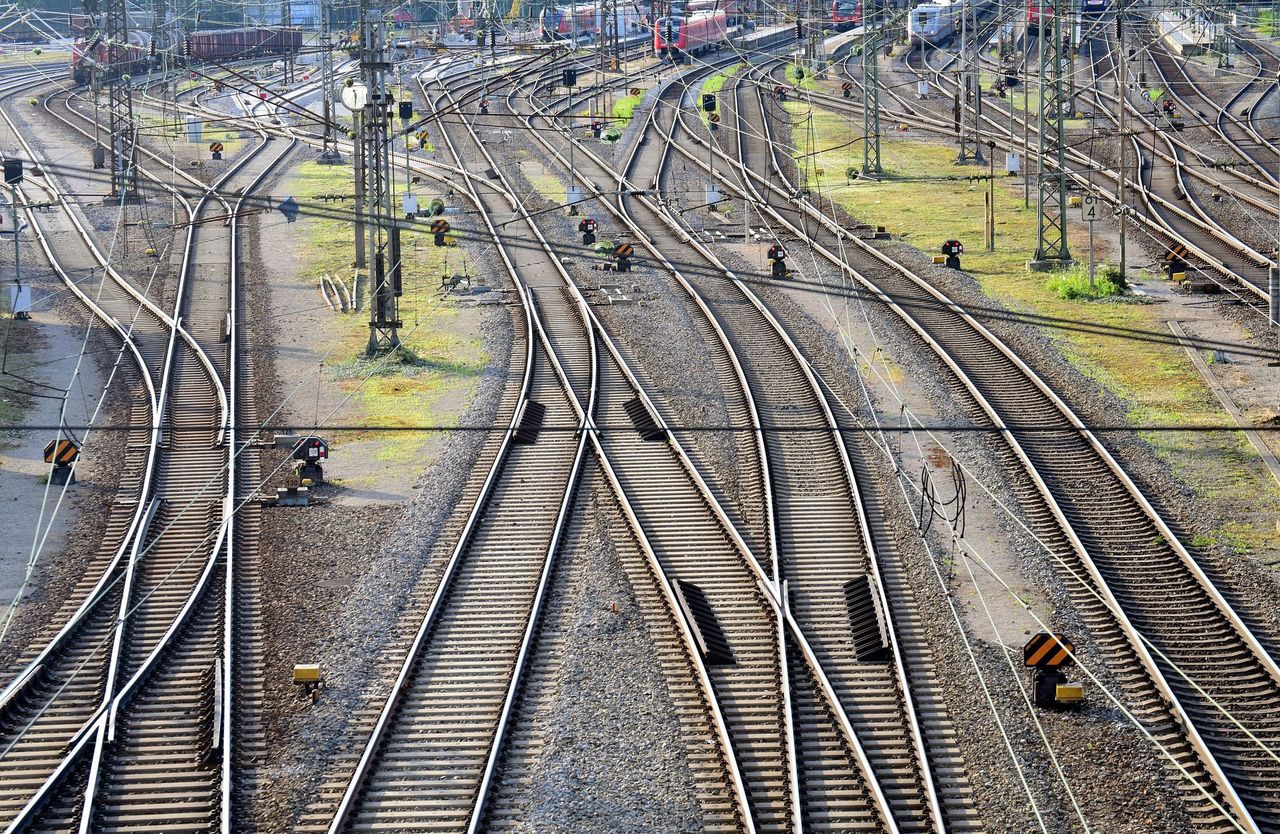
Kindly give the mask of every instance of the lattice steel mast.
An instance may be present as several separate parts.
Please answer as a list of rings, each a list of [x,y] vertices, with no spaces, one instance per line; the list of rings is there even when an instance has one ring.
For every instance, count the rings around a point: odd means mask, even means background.
[[[370,9],[368,3],[362,3],[360,10],[361,53],[360,68],[367,94],[361,125],[364,169],[365,230],[370,268],[370,334],[366,354],[372,356],[397,348],[400,344],[399,336],[398,299],[401,293],[399,230],[395,224],[390,156],[392,132],[392,99],[387,88],[387,78],[391,68],[386,40],[386,29],[382,9]]]
[[[863,160],[862,171],[864,175],[882,173],[881,157],[879,85],[878,77],[878,53],[880,46],[879,33],[877,28],[879,13],[879,0],[864,0],[864,27],[865,35],[861,60],[862,66]]]
[[[1041,91],[1038,150],[1039,211],[1037,225],[1037,246],[1032,264],[1035,269],[1057,269],[1070,264],[1072,260],[1068,249],[1066,219],[1066,172],[1065,167],[1063,82],[1066,71],[1067,56],[1060,33],[1060,17],[1057,7],[1066,4],[1061,0],[1042,0],[1038,42],[1040,85]]]
[[[961,76],[958,83],[959,133],[959,152],[956,162],[960,164],[983,164],[985,160],[981,149],[980,130],[981,100],[978,71],[982,39],[978,35],[975,3],[965,3],[961,12],[961,43],[960,48]]]
[[[319,160],[322,164],[336,164],[341,161],[334,135],[334,111],[333,90],[334,80],[333,49],[330,16],[330,6],[328,0],[320,0],[318,7],[320,20],[321,78],[323,122],[322,151]]]
[[[129,42],[129,21],[126,0],[111,0],[107,6],[102,30],[107,42],[107,76],[109,95],[109,118],[112,197],[130,200],[137,198],[137,131],[134,117],[130,71],[131,53]]]
[[[284,79],[286,84],[293,84],[295,77],[295,55],[292,49],[285,48],[283,54],[283,59],[285,63]],[[292,27],[293,20],[291,0],[281,0],[281,29],[286,30]]]

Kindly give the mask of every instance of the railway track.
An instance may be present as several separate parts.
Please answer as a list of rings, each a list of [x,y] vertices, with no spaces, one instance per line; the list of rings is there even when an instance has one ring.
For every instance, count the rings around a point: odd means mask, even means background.
[[[113,275],[119,293],[150,314],[152,351],[147,370],[159,386],[144,484],[145,516],[100,580],[101,593],[90,595],[75,620],[59,633],[11,687],[15,703],[27,701],[23,688],[46,672],[47,664],[81,661],[71,676],[92,697],[27,706],[36,713],[21,742],[39,743],[44,734],[31,734],[47,713],[83,715],[77,733],[60,744],[42,743],[42,763],[28,778],[44,777],[9,823],[10,830],[121,829],[143,826],[190,830],[230,830],[230,765],[234,743],[228,665],[234,652],[237,606],[227,579],[235,539],[234,405],[226,392],[232,381],[246,382],[235,358],[237,297],[235,288],[236,226],[205,224],[218,204],[230,215],[231,204],[216,193],[237,177],[249,193],[290,150],[272,156],[266,137],[208,189],[183,173],[191,198],[173,189],[189,220],[178,271],[174,313],[163,314],[121,276]],[[68,200],[58,198],[95,258],[106,265]],[[66,116],[48,111],[89,138],[76,121],[91,123],[66,98]],[[115,317],[128,323],[136,313],[121,305]],[[144,166],[139,179],[163,180]],[[37,151],[23,142],[32,159]]]
[[[752,416],[749,425],[776,428],[748,434],[757,442],[769,530],[765,536],[771,580],[786,580],[793,613],[830,678],[866,747],[902,830],[962,830],[975,823],[959,756],[944,740],[950,725],[935,691],[922,634],[907,627],[909,645],[900,646],[898,621],[914,618],[913,606],[889,537],[869,538],[881,519],[865,512],[862,484],[870,484],[863,461],[853,462],[835,429],[836,422],[824,390],[790,336],[748,287],[647,195],[670,193],[670,134],[676,125],[672,115],[687,92],[687,80],[666,87],[647,116],[648,141],[638,141],[617,175],[584,144],[578,170],[603,203],[616,193],[614,212],[673,277],[695,315],[705,316],[709,337],[718,341],[737,372],[721,376],[742,386],[743,404],[733,411]],[[684,249],[707,263],[696,279],[688,279],[664,255]],[[915,683],[925,692],[932,732],[927,756],[916,715]],[[835,807],[828,816],[813,814],[806,822],[819,829],[840,825]],[[546,118],[526,117],[532,136],[545,136],[553,126]],[[817,792],[805,798],[813,808],[827,805]],[[936,789],[931,758],[943,763]],[[875,629],[890,608],[887,634]],[[549,142],[542,142],[551,155],[560,155]],[[855,465],[865,474],[861,482],[854,474]],[[822,529],[821,542],[808,532]],[[892,594],[880,592],[891,581]]]
[[[445,830],[476,829],[483,819],[485,800],[496,771],[517,693],[528,681],[523,660],[536,635],[541,617],[541,600],[571,508],[574,489],[589,444],[588,415],[599,394],[595,340],[583,318],[575,316],[557,286],[561,279],[553,261],[510,246],[507,235],[491,225],[487,229],[499,243],[503,258],[524,299],[524,329],[530,349],[538,352],[540,368],[529,377],[532,392],[526,390],[514,415],[506,449],[495,462],[489,478],[496,487],[482,494],[419,631],[421,649],[411,652],[379,722],[385,730],[374,733],[332,823],[331,830],[356,829],[380,820],[400,825],[433,825]],[[458,593],[470,575],[503,585],[502,595],[509,598],[509,571],[491,572],[476,569],[485,555],[486,530],[503,531],[504,516],[531,510],[530,490],[550,478],[560,485],[550,501],[542,501],[541,536],[535,553],[525,555],[527,580],[514,617],[508,605],[472,613],[473,620],[507,635],[506,642],[487,638],[475,647],[488,669],[488,698],[471,706],[475,713],[460,727],[447,723],[458,704],[435,693],[401,685],[430,669],[433,658],[458,654],[457,639],[443,630],[448,612],[463,610],[467,600]],[[447,745],[448,768],[395,774],[394,761],[416,761],[433,753],[420,734],[421,718],[433,709],[452,737],[469,732],[471,745]],[[561,409],[560,427],[551,422],[528,443],[511,443],[525,413],[554,405]],[[484,208],[509,210],[518,204],[502,205],[503,191],[471,185],[471,198]],[[391,791],[416,790],[429,797],[417,807],[390,807],[385,801]],[[447,686],[473,673],[459,667],[436,672],[437,685]],[[455,142],[471,149],[475,136],[452,135],[446,129],[441,136],[457,154]],[[446,778],[455,788],[444,794],[430,791],[433,779]],[[736,798],[731,791],[720,791],[721,805],[726,796],[734,799],[722,812],[737,819]],[[544,321],[541,310],[545,302],[559,314]],[[700,762],[703,770],[722,767],[714,758]],[[532,549],[497,533],[522,552]],[[522,457],[536,468],[518,469]],[[435,102],[448,94],[429,96]],[[559,459],[547,459],[558,450]]]
[[[1265,302],[1265,280],[1259,289],[1255,270],[1268,259],[1220,225],[1212,210],[1193,200],[1184,208],[1188,178],[1261,209],[1247,191],[1236,191],[1221,179],[1221,172],[1205,168],[1211,161],[1203,152],[1150,125],[1151,142],[1140,144],[1147,134],[1136,130],[1130,140],[1134,159],[1145,153],[1169,166],[1151,191],[1131,172],[1128,177],[1130,192],[1137,196],[1137,204],[1129,205],[1129,218],[1158,245],[1169,247],[1185,243],[1191,248],[1194,271],[1204,279],[1265,314],[1260,305]],[[953,135],[950,109],[930,102],[910,102],[898,90],[907,84],[901,72],[891,73],[881,79],[882,92],[898,103],[898,107],[882,107],[887,118],[949,137]],[[994,141],[998,147],[1021,153],[1024,149],[1014,130],[1021,123],[1025,135],[1034,139],[1037,126],[1027,123],[997,99],[987,98],[980,119],[984,141]],[[1066,153],[1070,186],[1098,193],[1115,203],[1118,175],[1113,168],[1098,165],[1083,152],[1069,147]],[[956,60],[953,53],[942,53],[943,65],[916,62],[917,50],[908,51],[905,64],[907,78],[925,79],[946,92],[954,86],[945,69]],[[1113,122],[1117,96],[1095,86],[1091,90],[1077,93],[1098,96],[1099,111]],[[841,112],[855,109],[850,103],[837,96],[811,92],[813,99]],[[845,68],[846,77],[860,85],[857,73]],[[1131,105],[1130,112],[1141,121],[1147,117]],[[1024,51],[1033,48],[1034,41],[1024,41]],[[1184,164],[1178,157],[1183,156],[1197,164]],[[1134,165],[1133,172],[1148,172]]]
[[[748,150],[739,172],[757,191],[747,197],[780,227],[812,240],[815,249],[897,314],[954,374],[985,423],[1001,430],[1011,458],[1031,478],[1020,497],[1039,537],[1049,544],[1096,639],[1105,647],[1138,701],[1144,721],[1168,731],[1181,726],[1186,738],[1170,744],[1162,734],[1159,742],[1178,771],[1194,756],[1204,768],[1186,788],[1189,803],[1202,818],[1254,830],[1267,830],[1276,811],[1269,783],[1277,675],[1274,662],[1202,569],[1120,467],[1048,386],[986,329],[918,277],[851,235],[809,202],[767,204],[764,193],[788,193],[759,172],[763,167],[782,177],[779,161],[762,161]],[[754,114],[740,136],[770,136],[758,87],[746,91]],[[1204,632],[1189,636],[1179,624],[1191,621],[1205,622]],[[1026,431],[1031,426],[1061,426],[1060,432]],[[696,164],[702,153],[695,149],[683,152]],[[763,140],[756,152],[773,153]],[[1145,672],[1145,686],[1132,683]],[[844,259],[834,254],[846,246]]]

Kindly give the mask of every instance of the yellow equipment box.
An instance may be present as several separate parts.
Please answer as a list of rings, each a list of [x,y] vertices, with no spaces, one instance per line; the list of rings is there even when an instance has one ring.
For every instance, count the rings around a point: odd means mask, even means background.
[[[1059,704],[1068,705],[1075,705],[1083,702],[1084,698],[1084,694],[1083,685],[1076,683],[1067,683],[1063,684],[1058,684],[1055,689],[1055,699]]]
[[[298,684],[317,683],[323,680],[320,664],[296,664],[293,668],[293,681]]]

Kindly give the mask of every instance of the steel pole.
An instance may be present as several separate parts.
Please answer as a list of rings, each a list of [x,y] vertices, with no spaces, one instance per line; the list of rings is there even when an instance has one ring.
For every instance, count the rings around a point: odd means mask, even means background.
[[[18,216],[18,187],[15,182],[12,191],[11,204],[12,226],[14,241],[15,272],[14,281],[17,288],[17,293],[15,297],[15,302],[19,301],[21,296],[21,286],[20,251]],[[16,311],[12,311],[15,318],[23,318]],[[1273,305],[1275,295],[1273,290]]]
[[[1119,53],[1119,66],[1118,71],[1119,97],[1118,135],[1119,147],[1118,196],[1119,226],[1119,273],[1122,286],[1127,280],[1126,217],[1126,140],[1125,135],[1126,123],[1127,83],[1126,75],[1127,59],[1124,43],[1124,33],[1123,24],[1126,6],[1125,0],[1118,0],[1117,19],[1117,37]]]

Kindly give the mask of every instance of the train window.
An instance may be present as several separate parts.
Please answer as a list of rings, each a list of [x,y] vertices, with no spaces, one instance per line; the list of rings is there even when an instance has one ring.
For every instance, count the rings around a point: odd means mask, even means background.
[[[920,25],[927,25],[929,20],[929,15],[927,11],[920,11],[917,16],[917,23]]]

